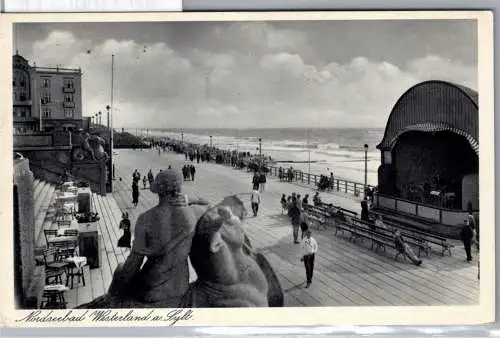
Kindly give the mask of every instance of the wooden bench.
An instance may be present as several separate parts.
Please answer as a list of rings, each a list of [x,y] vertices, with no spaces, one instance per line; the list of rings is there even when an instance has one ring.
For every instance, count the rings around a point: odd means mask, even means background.
[[[420,257],[422,251],[426,253],[426,256],[429,256],[431,248],[429,244],[426,239],[421,236],[409,233],[404,230],[398,228],[401,232],[401,234],[405,242],[413,246],[418,249],[418,256]],[[390,234],[392,237],[392,231],[382,228],[378,226],[373,223],[367,222],[360,219],[355,219],[355,222],[363,226],[376,231]],[[384,222],[392,227],[394,226],[389,222]]]
[[[441,248],[441,255],[444,255],[447,251],[450,256],[452,255],[452,249],[454,249],[454,245],[448,242],[447,238],[429,231],[425,231],[414,228],[410,225],[401,220],[401,222],[393,218],[389,219],[387,214],[371,210],[370,213],[378,215],[384,216],[384,222],[389,225],[396,228],[400,229],[405,235],[405,237],[414,239],[415,243],[419,242],[423,244],[424,243],[430,244],[431,243]],[[431,247],[429,244],[427,248],[423,248],[428,255],[431,251]]]
[[[303,206],[305,213],[309,221],[314,221],[318,229],[325,229],[329,226],[333,225],[332,223],[331,214],[323,208],[307,204]]]
[[[394,260],[397,260],[399,256],[403,256],[405,262],[406,260],[406,256],[404,252],[398,250],[395,243],[392,233],[391,233],[384,229],[379,228],[379,230],[373,230],[364,227],[356,226],[355,229],[355,235],[352,242],[354,242],[359,238],[363,238],[371,240],[371,248],[376,252],[382,251],[387,254],[387,247],[394,249],[395,253]]]

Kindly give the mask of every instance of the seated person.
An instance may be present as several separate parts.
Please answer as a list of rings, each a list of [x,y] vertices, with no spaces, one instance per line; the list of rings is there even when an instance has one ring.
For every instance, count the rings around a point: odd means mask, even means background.
[[[422,262],[416,255],[408,244],[404,242],[404,241],[399,230],[395,230],[394,235],[395,246],[399,253],[406,255],[415,265],[420,266]]]
[[[254,254],[248,239],[245,235],[241,221],[246,212],[242,202],[236,196],[227,198],[216,206],[208,210],[200,219],[197,225],[189,257],[198,278],[190,287],[179,307],[256,307],[283,306],[283,293],[276,276],[263,256],[259,254]]]
[[[321,206],[322,202],[321,203],[321,199],[318,192],[316,192],[316,193],[313,197],[313,202],[314,206]]]

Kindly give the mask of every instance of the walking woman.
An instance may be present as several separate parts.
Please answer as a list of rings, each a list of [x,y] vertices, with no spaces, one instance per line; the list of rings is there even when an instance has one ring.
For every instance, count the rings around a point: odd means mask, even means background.
[[[286,211],[287,211],[288,207],[287,209],[287,201],[286,196],[287,195],[283,194],[280,201],[282,209],[282,214]]]
[[[136,181],[134,181],[132,185],[132,193],[133,203],[134,207],[136,207],[138,203],[139,195],[139,191],[138,182]]]
[[[123,234],[118,241],[118,247],[131,248],[131,224],[129,218],[128,212],[124,212],[122,215],[122,219],[119,225],[119,229],[123,229]]]

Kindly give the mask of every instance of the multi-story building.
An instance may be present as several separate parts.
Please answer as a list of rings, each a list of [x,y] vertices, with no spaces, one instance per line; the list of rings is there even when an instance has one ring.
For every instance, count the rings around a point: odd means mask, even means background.
[[[13,101],[14,133],[20,133],[36,131],[71,130],[82,127],[82,104],[81,69],[56,68],[31,66],[25,58],[16,53],[13,57]]]

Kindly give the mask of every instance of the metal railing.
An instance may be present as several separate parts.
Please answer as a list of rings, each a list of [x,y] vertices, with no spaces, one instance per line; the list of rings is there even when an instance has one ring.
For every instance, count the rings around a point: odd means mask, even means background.
[[[267,174],[278,178],[284,182],[290,182],[301,183],[318,187],[322,175],[318,174],[312,174],[297,170],[292,171],[293,174],[290,179],[288,175],[288,169],[281,167],[283,175],[280,179],[279,167],[273,166],[265,166],[268,170]],[[349,194],[358,197],[364,196],[365,185],[361,183],[334,177],[332,185],[330,181],[330,177],[326,177],[328,178],[330,185],[324,190],[333,192],[334,191]],[[231,161],[227,160],[220,163],[231,167]],[[247,164],[242,167],[237,165],[237,168],[251,170]],[[367,188],[374,189],[374,185],[366,185]]]
[[[330,180],[330,177],[326,177],[329,181],[329,185],[325,191],[334,191],[341,192],[352,195],[357,196],[363,196],[365,187],[364,183],[361,183],[334,177],[333,184]],[[312,174],[308,173],[298,170],[293,170],[292,180],[289,179],[288,173],[288,169],[282,168],[283,169],[281,181],[297,182],[304,183],[309,185],[318,186],[322,175],[318,174]],[[273,166],[266,166],[269,170],[268,174],[279,177],[279,167]],[[375,187],[371,185],[366,185],[367,188],[373,189]]]

